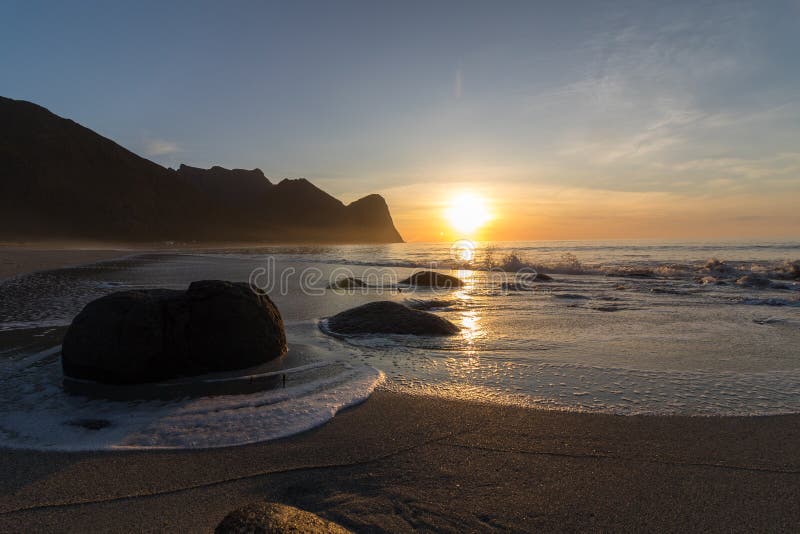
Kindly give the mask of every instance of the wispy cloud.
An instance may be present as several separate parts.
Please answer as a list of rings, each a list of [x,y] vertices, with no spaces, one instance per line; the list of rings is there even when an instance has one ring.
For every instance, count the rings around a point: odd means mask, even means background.
[[[182,151],[179,145],[174,142],[166,140],[154,138],[147,138],[144,143],[144,151],[147,156],[155,157],[171,155]]]
[[[551,133],[549,151],[536,154],[535,164],[561,170],[548,181],[580,187],[603,188],[620,191],[667,191],[704,195],[712,190],[761,192],[766,183],[779,190],[800,185],[793,140],[800,115],[800,101],[790,82],[782,86],[757,69],[770,64],[770,51],[764,48],[765,40],[752,32],[762,23],[754,10],[744,5],[711,5],[702,17],[696,9],[660,9],[643,17],[639,12],[617,14],[580,46],[575,67],[559,86],[538,87],[526,95],[521,105],[528,120]]]

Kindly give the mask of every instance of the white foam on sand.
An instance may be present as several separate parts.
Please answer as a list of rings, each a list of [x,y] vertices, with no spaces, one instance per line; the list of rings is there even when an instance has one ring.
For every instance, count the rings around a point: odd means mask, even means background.
[[[37,363],[28,359],[29,365],[21,369],[17,366],[0,370],[0,394],[6,400],[0,408],[0,446],[12,448],[70,451],[128,449],[197,449],[239,445],[281,438],[314,428],[330,420],[338,411],[364,401],[384,378],[383,373],[369,366],[338,361],[329,363],[336,366],[337,372],[319,379],[284,388],[243,395],[231,395],[167,401],[136,401],[126,402],[92,399],[66,394],[60,386],[61,367],[57,360],[42,363],[40,357]]]
[[[616,368],[604,368],[573,364],[562,364],[519,362],[512,366],[505,364],[501,373],[491,365],[472,366],[468,372],[447,371],[448,362],[439,363],[436,371],[426,371],[426,380],[419,380],[408,368],[383,366],[387,371],[387,381],[383,388],[393,392],[552,410],[627,415],[757,416],[800,413],[800,371],[777,371],[753,373],[686,371],[651,371]],[[463,366],[464,362],[455,362],[454,367]]]

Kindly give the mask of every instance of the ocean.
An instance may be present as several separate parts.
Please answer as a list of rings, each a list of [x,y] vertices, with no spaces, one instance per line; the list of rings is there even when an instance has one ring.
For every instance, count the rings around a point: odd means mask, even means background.
[[[365,400],[376,387],[406,393],[549,409],[621,414],[760,415],[800,413],[800,240],[746,242],[574,241],[316,246],[275,246],[189,252],[147,253],[81,267],[33,273],[0,282],[0,445],[35,449],[196,448],[241,444],[287,436],[326,422],[339,410]],[[152,287],[183,288],[199,278],[247,281],[269,294],[285,318],[290,351],[276,366],[291,377],[285,389],[242,395],[158,401],[108,401],[66,395],[61,389],[59,342],[71,320],[87,302],[112,291]],[[325,317],[373,300],[394,300],[439,314],[460,327],[455,337],[369,336],[333,337],[325,333]],[[397,283],[420,268],[435,268],[463,278],[465,286],[452,290],[413,289]],[[365,279],[370,288],[330,289],[331,282],[350,276]],[[84,421],[105,421],[101,429],[88,429]],[[296,368],[328,371],[293,373]]]

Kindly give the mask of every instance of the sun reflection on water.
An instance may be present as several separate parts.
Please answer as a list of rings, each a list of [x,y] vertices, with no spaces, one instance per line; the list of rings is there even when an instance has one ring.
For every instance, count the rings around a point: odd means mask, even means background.
[[[464,340],[468,345],[468,350],[471,349],[477,339],[481,336],[480,317],[476,310],[468,310],[462,313],[461,321],[462,329],[462,336]]]

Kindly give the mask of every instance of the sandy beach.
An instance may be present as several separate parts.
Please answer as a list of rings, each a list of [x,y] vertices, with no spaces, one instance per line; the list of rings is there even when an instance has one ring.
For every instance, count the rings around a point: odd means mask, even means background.
[[[322,426],[291,438],[245,446],[189,451],[129,451],[82,453],[40,452],[4,449],[0,453],[0,531],[180,531],[209,532],[230,510],[263,498],[298,506],[360,532],[405,532],[425,529],[445,532],[530,531],[792,531],[800,521],[800,416],[748,417],[617,416],[550,411],[407,395],[378,390],[365,403],[342,412]],[[32,270],[80,264],[130,254],[122,250],[29,250],[1,248],[5,277]]]
[[[800,521],[800,417],[737,418],[627,417],[553,412],[407,396],[377,391],[366,403],[341,413],[322,427],[288,439],[241,447],[190,451],[91,453],[46,453],[4,450],[0,464],[3,497],[0,512],[0,531],[180,531],[209,532],[232,508],[261,499],[276,500],[310,510],[359,532],[404,532],[426,529],[446,532],[521,531],[792,531]]]

